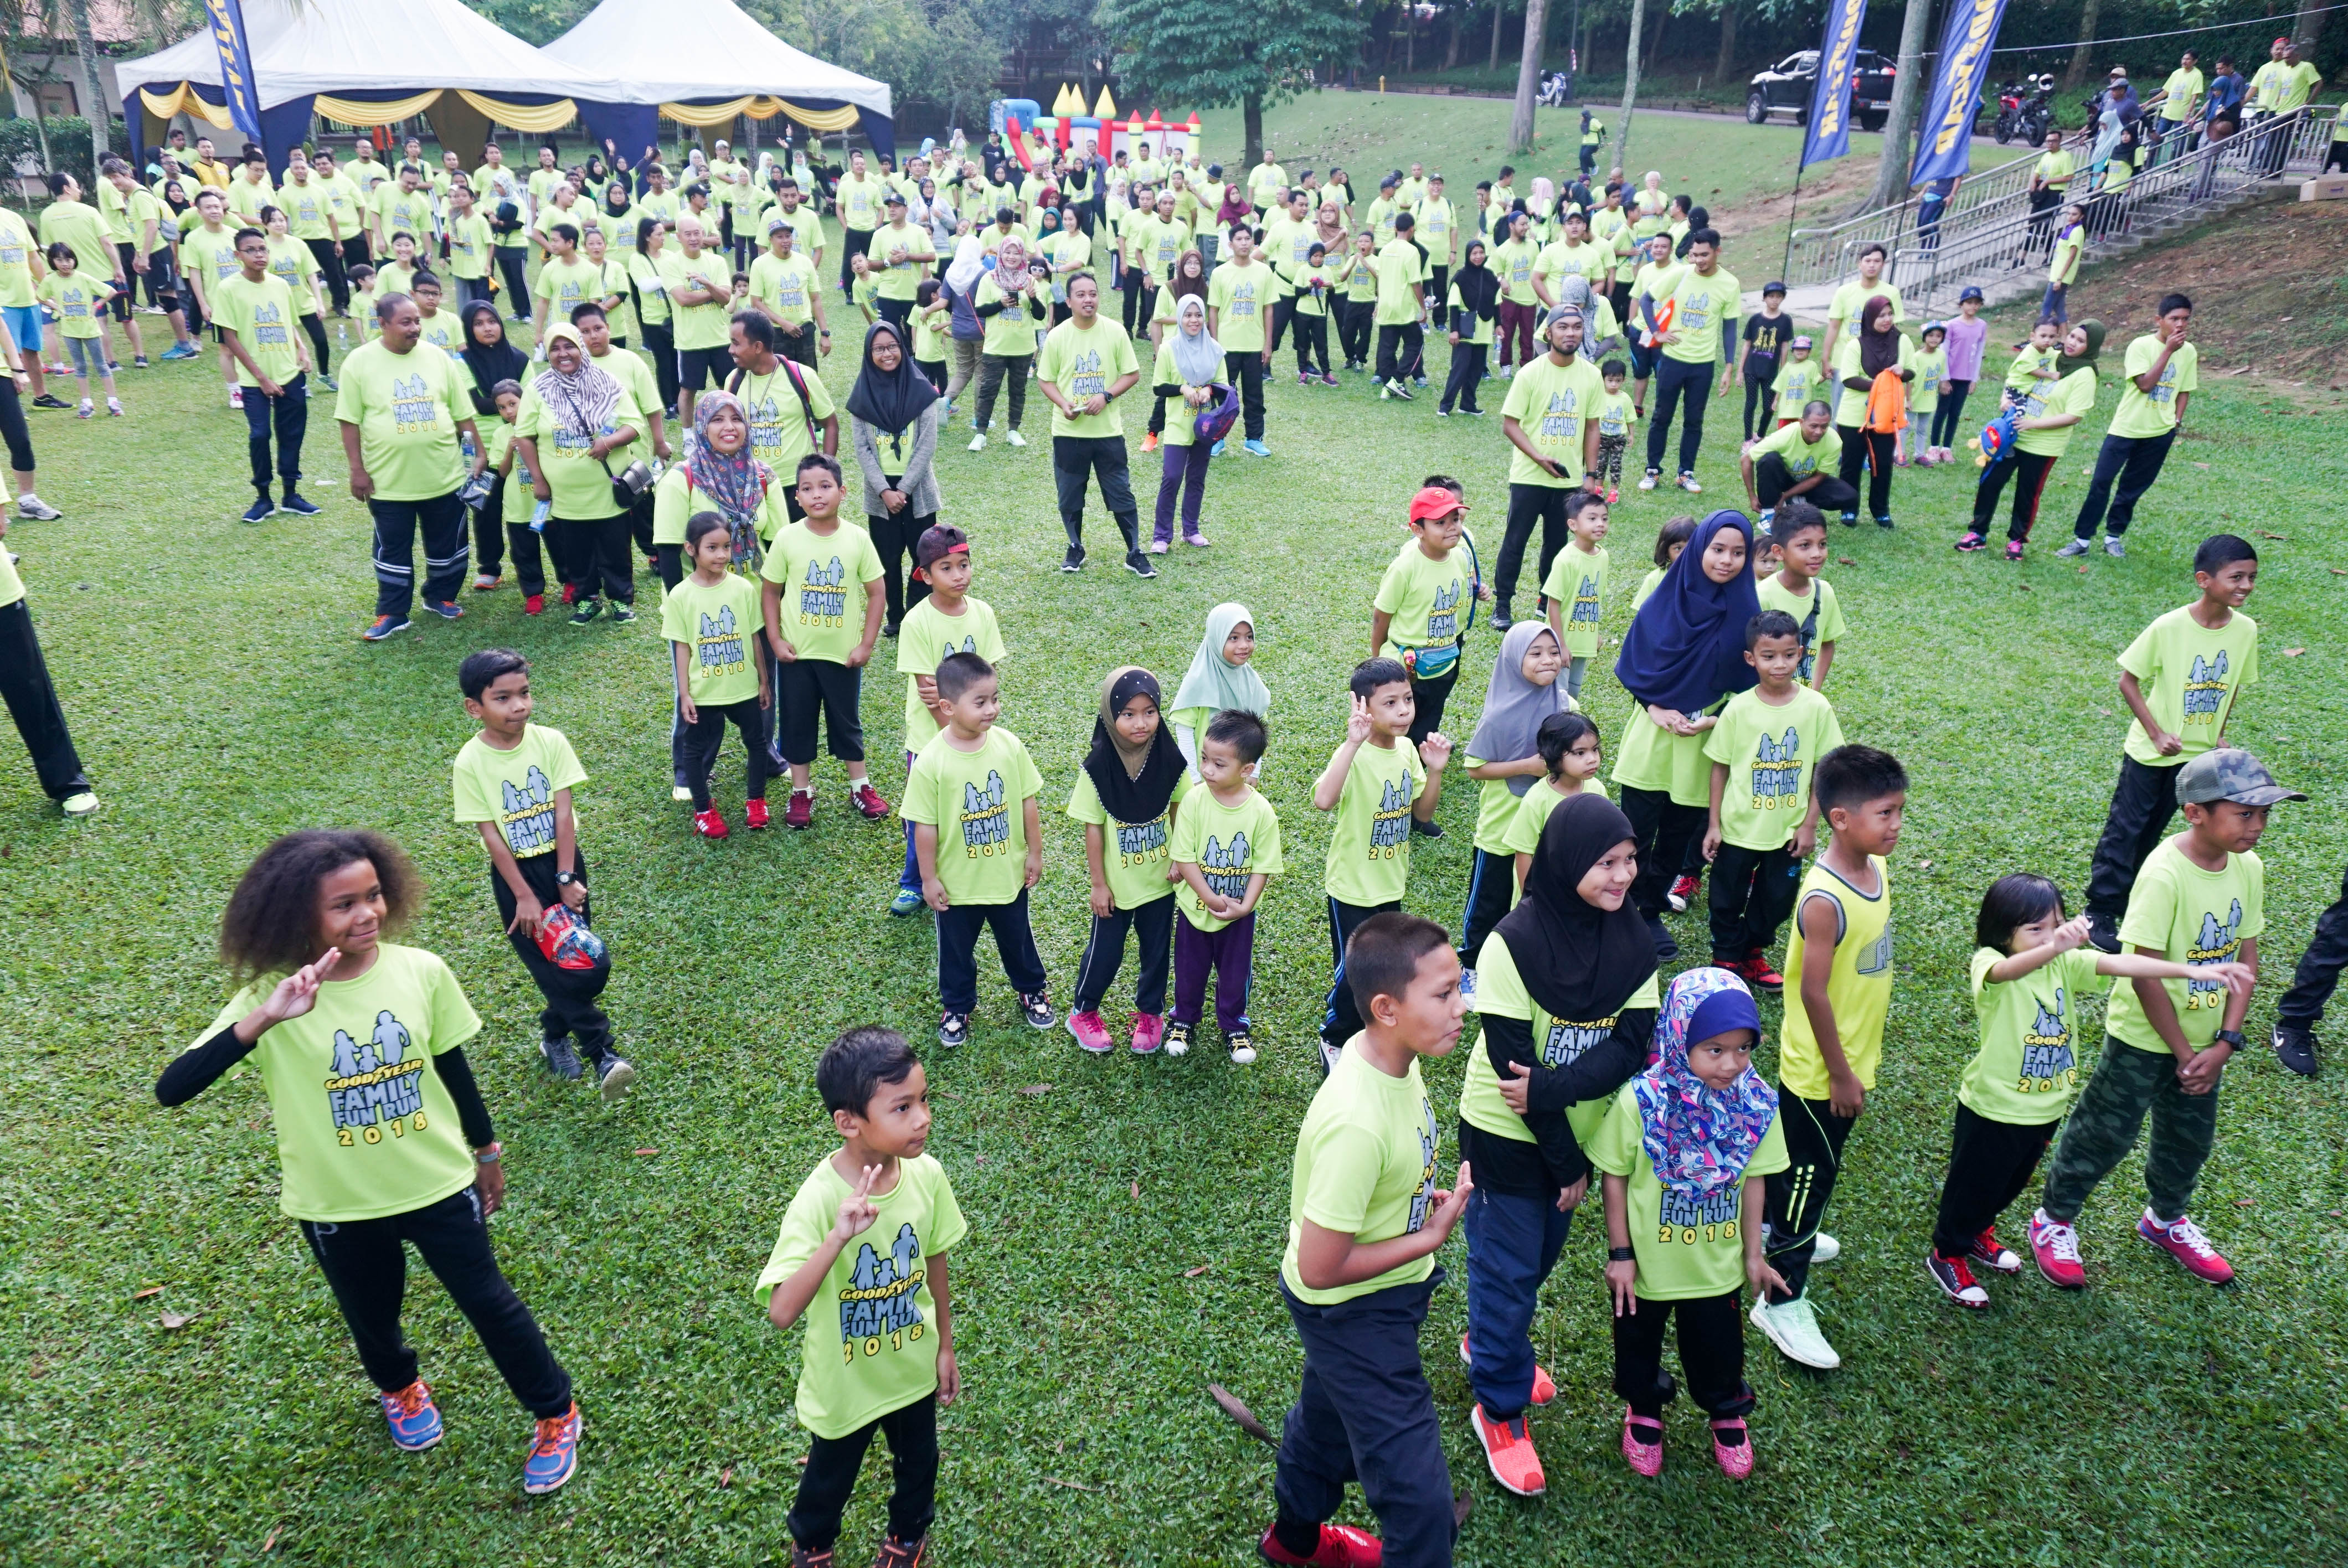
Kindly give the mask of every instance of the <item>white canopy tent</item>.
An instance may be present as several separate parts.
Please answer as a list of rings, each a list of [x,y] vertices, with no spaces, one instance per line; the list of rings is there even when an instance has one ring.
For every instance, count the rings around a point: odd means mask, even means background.
[[[580,88],[575,94],[591,135],[598,142],[610,138],[627,159],[655,140],[656,117],[702,128],[728,124],[739,115],[764,120],[779,115],[827,135],[860,126],[878,150],[893,152],[892,97],[888,85],[812,57],[779,40],[729,0],[603,0],[582,21],[542,51],[582,78],[608,78],[616,83],[607,97]]]
[[[386,125],[429,110],[443,143],[475,152],[490,122],[526,130],[551,130],[575,117],[574,97],[604,98],[620,89],[614,81],[560,62],[505,32],[457,0],[402,0],[395,6],[354,0],[304,0],[289,5],[270,1],[243,7],[266,153],[275,169],[306,134],[313,113],[352,126]],[[205,30],[156,54],[116,67],[135,156],[172,116],[184,111],[225,131],[235,129],[221,86],[221,60],[211,32]]]

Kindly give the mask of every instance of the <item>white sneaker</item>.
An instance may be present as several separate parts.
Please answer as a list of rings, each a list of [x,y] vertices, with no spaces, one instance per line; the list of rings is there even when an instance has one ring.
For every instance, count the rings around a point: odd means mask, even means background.
[[[674,784],[672,790],[672,799],[675,802],[690,802],[693,797],[691,788],[682,784]]]
[[[1477,971],[1472,968],[1462,968],[1459,982],[1459,989],[1463,998],[1472,1005],[1475,999],[1477,989]]]
[[[1842,1250],[1838,1242],[1833,1235],[1821,1231],[1815,1235],[1813,1244],[1812,1263],[1824,1263],[1835,1261],[1841,1255]]]
[[[1326,1040],[1319,1041],[1319,1049],[1324,1063],[1324,1071],[1333,1072],[1342,1055],[1343,1047],[1330,1045]]]
[[[1658,475],[1652,473],[1643,475],[1636,487],[1640,491],[1652,491],[1657,487]]]
[[[1841,1364],[1840,1358],[1818,1329],[1813,1307],[1806,1296],[1772,1306],[1765,1296],[1756,1298],[1750,1313],[1751,1319],[1783,1354],[1797,1363],[1819,1370],[1834,1369]]]
[[[982,431],[973,436],[966,449],[970,452],[976,453],[983,450],[987,444],[986,435]]]
[[[2085,555],[2091,548],[2088,542],[2075,538],[2064,545],[2054,552],[2058,559],[2069,559]]]
[[[29,520],[57,520],[63,514],[42,500],[35,495],[27,494],[19,497],[17,504],[18,516]]]
[[[1498,379],[1505,381],[1511,380],[1514,367],[1507,365],[1503,365],[1498,368],[1496,374]]]
[[[1027,445],[1022,434],[1015,429],[1007,433],[1005,439],[1008,445],[1015,448],[1023,448]]]
[[[1676,481],[1679,487],[1687,493],[1697,494],[1702,493],[1702,487],[1691,473],[1682,473]]]

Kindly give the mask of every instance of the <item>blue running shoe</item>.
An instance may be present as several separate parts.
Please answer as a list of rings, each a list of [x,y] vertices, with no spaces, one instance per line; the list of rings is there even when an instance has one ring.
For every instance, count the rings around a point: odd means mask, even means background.
[[[255,501],[242,516],[242,521],[250,524],[258,524],[272,517],[276,509],[274,503],[265,496]]]
[[[422,1451],[438,1444],[444,1436],[443,1423],[427,1385],[420,1378],[396,1393],[378,1393],[378,1399],[395,1446],[406,1452]]]
[[[293,490],[287,490],[278,508],[300,517],[312,517],[319,515],[322,508]]]
[[[412,627],[412,621],[405,616],[378,615],[361,634],[362,640],[373,642],[384,641]]]
[[[540,1419],[536,1424],[534,1440],[525,1463],[523,1491],[534,1496],[558,1490],[572,1477],[577,1468],[576,1448],[583,1429],[583,1420],[574,1401],[564,1415]]]
[[[198,351],[192,343],[181,343],[163,352],[159,357],[159,362],[176,362],[198,358]]]
[[[895,917],[909,917],[924,907],[924,900],[921,892],[901,887],[896,893],[889,907],[889,913]]]
[[[1268,446],[1262,439],[1251,439],[1244,442],[1243,450],[1249,455],[1260,457],[1265,457],[1272,455]]]

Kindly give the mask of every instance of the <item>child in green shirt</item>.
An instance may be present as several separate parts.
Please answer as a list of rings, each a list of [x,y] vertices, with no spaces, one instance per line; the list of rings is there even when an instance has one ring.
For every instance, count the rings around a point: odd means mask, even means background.
[[[1196,784],[1161,715],[1162,692],[1154,674],[1128,665],[1112,671],[1104,682],[1091,741],[1066,807],[1067,815],[1084,825],[1092,922],[1066,1025],[1082,1050],[1106,1053],[1115,1043],[1098,1009],[1117,974],[1128,928],[1138,940],[1139,968],[1130,1047],[1136,1054],[1154,1052],[1164,1039],[1165,996],[1173,934],[1176,873],[1169,851],[1179,805]]]
[[[1455,1526],[1452,1488],[1417,1337],[1437,1278],[1433,1259],[1464,1214],[1475,1190],[1465,1165],[1448,1192],[1437,1187],[1439,1129],[1421,1073],[1421,1058],[1447,1056],[1457,1045],[1468,1004],[1458,989],[1458,963],[1442,927],[1393,911],[1369,917],[1350,933],[1343,965],[1365,1026],[1344,1041],[1297,1133],[1280,1292],[1304,1352],[1300,1397],[1288,1414],[1275,1488],[1279,1513],[1257,1546],[1266,1562],[1285,1565],[1377,1563],[1381,1539],[1327,1521],[1343,1504],[1346,1479],[1357,1480],[1383,1528],[1385,1559],[1402,1564],[1448,1562]]]
[[[1268,742],[1262,716],[1243,707],[1218,710],[1200,728],[1196,765],[1202,789],[1193,790],[1175,825],[1169,852],[1178,882],[1174,942],[1175,1005],[1166,1045],[1169,1055],[1184,1054],[1203,1011],[1208,979],[1216,979],[1216,1013],[1235,1066],[1257,1060],[1246,1008],[1251,987],[1255,912],[1270,876],[1285,871],[1278,815],[1252,785],[1252,776]]]
[[[2255,976],[2246,964],[2230,963],[2199,968],[2141,954],[2105,955],[2087,946],[2087,921],[2067,917],[2060,887],[2043,876],[2015,872],[1991,885],[1980,909],[1970,973],[1980,1044],[1961,1079],[1951,1156],[1926,1267],[1945,1296],[1961,1307],[1986,1307],[1989,1296],[1971,1269],[1975,1264],[2010,1276],[2022,1270],[2021,1259],[1995,1235],[1994,1222],[2026,1186],[2079,1088],[2080,1071],[2075,1030],[2082,1001],[2098,976],[2187,980],[2215,979],[2247,991]]]
[[[794,488],[803,516],[780,529],[767,549],[761,569],[763,624],[777,660],[778,743],[792,782],[784,825],[797,831],[811,826],[819,719],[828,727],[831,754],[844,764],[850,802],[866,821],[882,821],[890,810],[869,780],[860,716],[860,677],[874,651],[884,612],[883,566],[867,529],[842,525],[839,513],[844,493],[842,469],[833,457],[812,451],[800,456]]]
[[[1413,538],[1385,571],[1373,602],[1371,657],[1396,661],[1406,671],[1415,708],[1408,737],[1416,744],[1439,727],[1444,709],[1459,675],[1465,632],[1473,620],[1474,601],[1491,599],[1491,590],[1483,583],[1472,544],[1463,549],[1465,506],[1457,490],[1427,485],[1411,500],[1408,527]]]
[[[941,721],[934,676],[942,660],[955,651],[973,651],[999,669],[1008,656],[992,608],[968,592],[973,569],[969,539],[961,528],[941,523],[926,530],[915,543],[913,587],[929,590],[908,608],[899,629],[897,671],[905,677],[904,749],[908,774],[919,752],[940,732]],[[912,825],[908,821],[900,885],[888,912],[902,917],[923,907],[922,881],[914,851]]]
[[[1536,740],[1547,776],[1522,795],[1503,837],[1503,846],[1512,856],[1515,888],[1520,893],[1547,819],[1562,802],[1582,793],[1604,794],[1598,778],[1603,764],[1602,741],[1595,722],[1579,712],[1564,711],[1550,714],[1540,723]]]
[[[1046,975],[1030,924],[1028,894],[1041,876],[1043,840],[1037,803],[1042,780],[1023,742],[996,723],[1000,702],[994,667],[978,652],[958,651],[939,661],[934,679],[937,709],[945,723],[914,758],[900,815],[911,825],[923,899],[936,914],[942,1019],[938,1033],[941,1044],[953,1048],[966,1041],[976,1000],[975,944],[981,926],[991,927],[1026,1022],[1041,1030],[1057,1022],[1046,992]]]
[[[1796,679],[1814,691],[1821,691],[1847,625],[1834,589],[1821,576],[1828,551],[1825,513],[1809,502],[1798,499],[1786,502],[1769,520],[1768,536],[1777,548],[1778,569],[1763,578],[1756,588],[1760,608],[1784,611],[1795,620],[1801,639],[1801,658]]]
[[[101,316],[106,302],[118,291],[102,279],[87,278],[77,273],[77,256],[70,245],[61,241],[49,246],[46,256],[50,270],[40,284],[38,295],[57,323],[58,334],[69,352],[79,395],[78,416],[89,419],[95,413],[89,387],[93,370],[103,381],[109,417],[124,415],[103,340]]]
[[[1414,824],[1431,824],[1453,745],[1437,731],[1420,744],[1410,740],[1416,707],[1408,671],[1398,660],[1374,657],[1356,666],[1349,682],[1353,700],[1346,737],[1314,784],[1313,809],[1336,814],[1324,865],[1334,972],[1320,1035],[1324,1071],[1362,1024],[1344,975],[1345,946],[1356,927],[1375,914],[1399,910],[1407,881]]]
[[[938,1456],[936,1415],[961,1393],[950,1288],[949,1255],[968,1231],[943,1167],[925,1151],[933,1119],[924,1070],[902,1036],[889,1029],[869,1026],[849,1030],[823,1050],[815,1081],[842,1145],[815,1166],[793,1198],[756,1286],[771,1323],[786,1331],[805,1316],[804,1349],[792,1406],[812,1440],[788,1520],[795,1562],[830,1562],[846,1506],[876,1430],[889,1440],[894,1481],[881,1563],[921,1563],[933,1512]]]
[[[1591,661],[1599,650],[1611,558],[1601,544],[1610,530],[1608,503],[1602,496],[1589,490],[1575,490],[1565,500],[1570,540],[1558,551],[1541,588],[1549,623],[1569,660],[1565,683],[1569,697],[1578,702]]]
[[[2074,1289],[2085,1284],[2075,1221],[2096,1185],[2130,1152],[2149,1112],[2152,1125],[2144,1167],[2148,1201],[2137,1233],[2205,1283],[2226,1284],[2235,1272],[2189,1217],[2187,1207],[2217,1133],[2219,1091],[2225,1065],[2246,1044],[2241,1029],[2254,985],[2263,919],[2263,865],[2254,851],[2274,804],[2308,798],[2278,785],[2263,764],[2243,749],[2205,751],[2179,768],[2176,787],[2188,826],[2153,852],[2134,886],[2119,936],[2137,953],[2190,967],[2190,980],[2134,977],[2112,989],[2102,1053],[2059,1142],[2030,1231],[2033,1254],[2048,1282]]]
[[[1787,1139],[1779,1115],[1780,1097],[1751,1068],[1762,1020],[1745,983],[1722,968],[1706,967],[1678,975],[1665,992],[1652,1039],[1654,1064],[1624,1085],[1587,1153],[1601,1179],[1609,1248],[1604,1272],[1613,1305],[1614,1389],[1626,1401],[1622,1448],[1633,1471],[1653,1478],[1663,1469],[1663,1410],[1677,1389],[1662,1368],[1662,1340],[1670,1319],[1677,1317],[1680,1358],[1690,1396],[1709,1419],[1714,1459],[1731,1481],[1750,1476],[1754,1454],[1746,1419],[1756,1402],[1744,1374],[1744,1337],[1738,1309],[1745,1287],[1760,1296],[1785,1283],[1763,1255],[1765,1184],[1787,1168]]]
[[[1828,701],[1796,679],[1803,656],[1799,625],[1783,610],[1765,609],[1747,624],[1746,660],[1758,673],[1758,685],[1732,698],[1704,743],[1711,766],[1709,820],[1702,843],[1703,857],[1714,866],[1709,897],[1713,964],[1733,971],[1760,990],[1776,994],[1785,982],[1766,957],[1792,907],[1802,863],[1813,851],[1818,807],[1809,785],[1814,764],[1843,743],[1838,722]]]
[[[711,801],[709,781],[729,720],[741,734],[747,752],[745,823],[754,831],[769,825],[766,796],[768,772],[764,715],[775,703],[766,661],[757,647],[760,591],[748,579],[731,571],[733,543],[726,520],[716,512],[702,512],[687,524],[685,548],[695,570],[663,597],[663,634],[671,642],[678,709],[688,730],[686,760],[695,832],[705,838],[724,838],[730,829]]]
[[[2257,624],[2240,610],[2257,583],[2258,555],[2248,540],[2230,533],[2205,538],[2193,559],[2199,600],[2157,618],[2118,657],[2120,694],[2133,716],[2106,823],[2094,856],[2085,900],[2094,945],[2108,953],[2121,950],[2117,919],[2127,907],[2137,871],[2162,841],[2175,814],[2180,765],[2224,743],[2232,708],[2243,688],[2259,680]]]

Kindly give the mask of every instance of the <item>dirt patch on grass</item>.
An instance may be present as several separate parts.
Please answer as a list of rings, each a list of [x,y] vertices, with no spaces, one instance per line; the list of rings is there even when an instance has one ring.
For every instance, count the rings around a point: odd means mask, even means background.
[[[2070,292],[2069,316],[2103,319],[2116,346],[2150,328],[2159,297],[2173,291],[2187,293],[2196,304],[2191,337],[2199,347],[2203,377],[2239,375],[2335,393],[2348,387],[2348,200],[2301,204],[2294,200],[2258,204],[2211,224],[2085,271]]]

